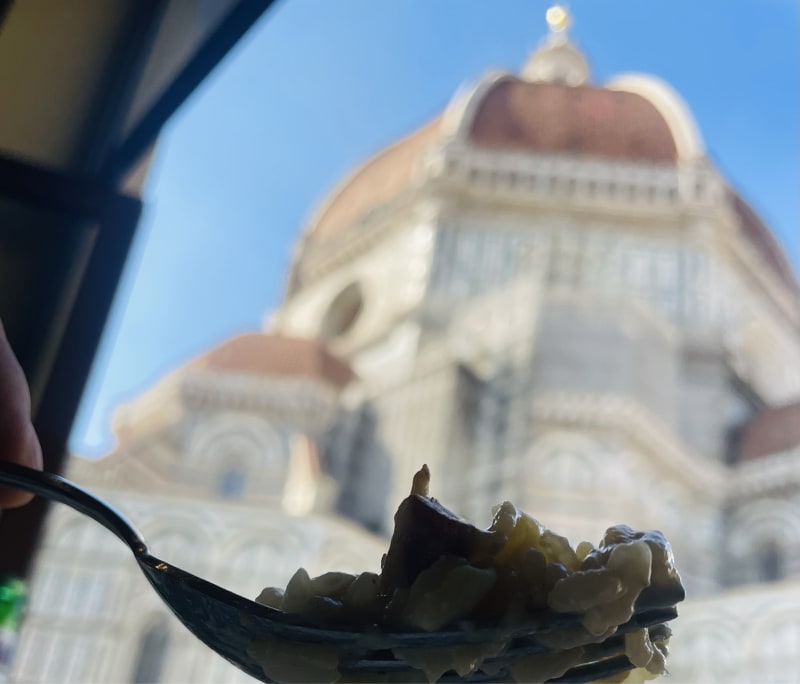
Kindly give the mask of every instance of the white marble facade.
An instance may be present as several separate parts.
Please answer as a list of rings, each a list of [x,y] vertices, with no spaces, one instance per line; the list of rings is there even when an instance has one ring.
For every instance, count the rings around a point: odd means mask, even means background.
[[[320,471],[313,440],[331,419],[336,395],[328,384],[309,378],[267,379],[236,373],[184,367],[117,417],[120,444],[114,454],[96,463],[73,458],[68,475],[114,505],[141,530],[155,555],[242,595],[255,598],[264,586],[284,586],[298,566],[318,575],[336,567],[348,572],[378,571],[385,541],[352,522],[328,514],[338,485]],[[14,682],[243,682],[252,680],[197,641],[161,603],[126,547],[107,530],[66,507],[56,506],[49,516],[47,532],[31,591],[31,600],[12,676]]]
[[[563,34],[548,36],[519,76],[492,72],[455,96],[440,118],[375,156],[329,195],[298,242],[286,299],[269,317],[262,338],[321,342],[353,371],[353,378],[334,377],[319,365],[270,366],[252,358],[230,365],[181,368],[119,414],[117,451],[99,464],[75,464],[72,474],[128,511],[161,554],[247,595],[285,579],[292,568],[375,568],[393,511],[422,461],[431,465],[435,496],[459,512],[485,524],[492,504],[509,498],[575,542],[599,539],[606,527],[618,523],[663,530],[671,540],[690,595],[677,622],[670,666],[674,681],[796,681],[800,639],[800,437],[792,429],[791,403],[800,399],[800,314],[797,279],[774,238],[709,160],[689,109],[667,85],[650,76],[630,75],[592,86],[587,63]],[[15,681],[238,681],[228,665],[201,648],[163,613],[117,542],[65,510],[52,515],[13,677]],[[530,120],[502,95],[505,88],[536,107],[538,98],[564,97],[577,108],[593,98],[599,135],[577,128],[564,134],[561,121]],[[630,110],[633,123],[652,117],[644,131],[618,131],[613,121]],[[536,138],[537,126],[550,126],[564,146],[554,150]],[[775,412],[769,440],[749,426]],[[104,565],[81,563],[77,548],[104,554]],[[604,107],[620,109],[603,124]]]

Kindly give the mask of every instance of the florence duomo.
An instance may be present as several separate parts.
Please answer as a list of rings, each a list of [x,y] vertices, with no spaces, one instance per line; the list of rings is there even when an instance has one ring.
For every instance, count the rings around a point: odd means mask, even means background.
[[[265,315],[263,329],[231,337],[177,368],[114,414],[115,450],[96,463],[73,458],[68,476],[114,502],[137,522],[160,555],[174,557],[190,570],[250,597],[267,585],[283,585],[299,565],[312,572],[377,570],[396,509],[421,463],[430,465],[437,497],[465,518],[488,525],[492,505],[510,499],[574,543],[596,541],[614,524],[661,529],[671,542],[688,592],[674,628],[669,667],[674,682],[793,681],[791,645],[800,641],[800,317],[797,276],[777,240],[738,188],[714,166],[688,103],[660,77],[631,71],[598,83],[586,54],[570,35],[571,14],[558,5],[547,11],[545,33],[516,73],[494,70],[472,75],[438,114],[364,161],[321,199],[297,238],[283,300]],[[250,681],[192,637],[157,601],[127,554],[95,524],[66,509],[54,509],[31,591],[31,603],[11,681],[129,682],[132,671],[155,678],[134,681]],[[75,562],[73,550],[88,550],[106,559],[102,565]]]

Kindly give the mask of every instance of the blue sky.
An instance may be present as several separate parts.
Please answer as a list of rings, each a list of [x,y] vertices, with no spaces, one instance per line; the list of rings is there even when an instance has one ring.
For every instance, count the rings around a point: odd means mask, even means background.
[[[530,0],[285,0],[270,11],[173,118],[162,136],[145,193],[146,210],[71,439],[73,453],[100,456],[114,446],[109,427],[114,406],[140,393],[177,365],[235,333],[261,328],[265,314],[279,302],[293,244],[310,214],[339,178],[370,154],[440,112],[461,83],[472,81],[493,67],[517,71],[546,31],[544,12],[550,3]],[[798,1],[792,0],[572,0],[574,24],[570,34],[587,55],[597,84],[622,71],[652,72],[671,84],[684,98],[696,118],[712,160],[773,228],[798,268],[800,250],[798,100]]]

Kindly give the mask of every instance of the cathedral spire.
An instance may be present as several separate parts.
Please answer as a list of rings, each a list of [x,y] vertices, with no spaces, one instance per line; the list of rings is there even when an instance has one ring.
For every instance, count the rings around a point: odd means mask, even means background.
[[[569,39],[567,33],[572,23],[572,17],[564,5],[556,4],[547,9],[545,16],[549,32],[529,58],[522,71],[522,75],[527,81],[561,83],[573,86],[583,85],[589,78],[589,68],[585,57]]]

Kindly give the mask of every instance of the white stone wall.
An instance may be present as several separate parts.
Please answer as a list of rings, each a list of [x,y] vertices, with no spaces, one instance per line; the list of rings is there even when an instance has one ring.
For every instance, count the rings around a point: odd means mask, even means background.
[[[800,650],[800,582],[793,579],[769,585],[750,585],[694,600],[688,600],[679,608],[680,616],[673,624],[673,636],[670,643],[669,669],[672,681],[706,683],[789,683],[798,681],[797,655]]]
[[[433,239],[432,218],[424,212],[411,216],[407,223],[361,254],[349,260],[339,268],[310,285],[284,304],[273,320],[275,330],[287,335],[314,337],[319,334],[321,321],[337,294],[352,282],[360,283],[364,296],[363,309],[353,328],[342,339],[333,341],[332,348],[346,354],[380,339],[400,320],[417,305],[423,294],[429,271]]]
[[[161,681],[210,683],[253,681],[200,643],[166,608],[144,578],[130,552],[112,534],[93,521],[65,507],[57,507],[49,519],[42,554],[30,589],[32,596],[11,678],[11,682],[57,682],[83,684],[130,681],[142,636],[155,621],[164,620],[167,627],[166,657]],[[96,492],[113,503],[140,528],[155,555],[247,597],[255,597],[264,586],[284,586],[297,567],[305,566],[313,576],[334,568],[351,572],[378,571],[385,542],[346,522],[328,517],[289,517],[277,510],[265,510],[263,506],[170,496],[165,491],[156,495],[113,489]]]

